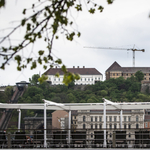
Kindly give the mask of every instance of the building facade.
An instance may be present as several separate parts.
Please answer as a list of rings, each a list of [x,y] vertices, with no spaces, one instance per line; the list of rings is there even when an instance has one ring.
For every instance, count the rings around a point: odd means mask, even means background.
[[[121,76],[125,78],[123,79],[127,79],[127,78],[132,76],[133,75],[138,71],[139,71],[143,72],[144,76],[144,81],[150,81],[150,67],[122,67],[115,61],[105,72],[106,80],[109,80],[111,78],[117,78]]]
[[[77,85],[89,85],[94,84],[98,81],[102,81],[103,80],[103,76],[102,75],[97,69],[93,68],[85,68],[83,65],[83,68],[79,68],[79,65],[77,68],[73,67],[74,68],[67,68],[68,71],[75,74],[79,74],[80,76],[80,80],[76,80],[75,83]],[[51,68],[44,73],[44,74],[48,76],[47,82],[48,82],[52,85],[59,85],[64,83],[62,83],[63,81],[63,77],[64,73],[62,72],[61,68]],[[59,73],[59,77],[55,77],[56,73]]]
[[[77,129],[89,129],[88,132],[88,136],[87,138],[91,140],[94,139],[94,132],[97,130],[102,130],[103,132],[104,128],[103,121],[104,121],[103,114],[103,110],[78,110],[77,123],[76,121],[77,127]],[[123,110],[122,119],[122,129],[125,130],[123,129],[127,130],[127,139],[131,139],[135,138],[134,135],[134,129],[144,128],[144,110]],[[120,129],[120,110],[107,110],[106,113],[106,128],[109,136],[108,137],[107,136],[108,140],[112,140],[112,137],[114,129]],[[133,130],[130,130],[131,129]]]

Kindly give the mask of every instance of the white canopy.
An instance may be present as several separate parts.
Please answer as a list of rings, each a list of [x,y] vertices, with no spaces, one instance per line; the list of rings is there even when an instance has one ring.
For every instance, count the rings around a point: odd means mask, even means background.
[[[47,103],[47,110],[102,110],[104,107],[103,103],[64,103],[59,105],[59,103],[57,103],[58,105],[50,101],[46,100],[45,102]],[[138,103],[117,103],[111,104],[107,103],[106,109],[109,110],[124,109],[128,110],[135,109],[150,109],[150,102],[140,102]],[[44,104],[42,103],[26,103],[14,104],[0,103],[0,108],[13,109],[44,109]],[[46,102],[47,101],[49,102]]]

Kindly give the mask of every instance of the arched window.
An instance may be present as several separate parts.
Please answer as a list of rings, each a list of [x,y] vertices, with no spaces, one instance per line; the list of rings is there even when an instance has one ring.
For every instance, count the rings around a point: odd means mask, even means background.
[[[93,129],[93,124],[91,124],[91,129]]]
[[[114,123],[114,129],[118,128],[117,127],[116,123],[115,125]]]
[[[139,127],[138,123],[137,125],[136,123],[136,129],[140,128]]]

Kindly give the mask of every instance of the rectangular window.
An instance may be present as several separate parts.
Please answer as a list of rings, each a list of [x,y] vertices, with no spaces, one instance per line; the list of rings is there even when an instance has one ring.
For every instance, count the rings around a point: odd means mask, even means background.
[[[91,129],[93,129],[93,124],[91,124]]]
[[[147,125],[147,121],[145,124],[146,129],[148,126]]]
[[[84,125],[83,123],[83,129],[87,128],[86,127],[85,123]]]
[[[117,118],[116,120],[116,116],[114,116],[114,122],[116,122]]]
[[[83,122],[85,122],[86,118],[87,117],[83,116]]]
[[[117,127],[116,123],[115,125],[114,123],[114,129],[118,128]]]
[[[97,117],[95,117],[95,122],[97,122]]]
[[[95,124],[95,129],[97,129],[97,124]]]
[[[91,122],[93,122],[93,115],[91,118]]]
[[[109,119],[110,123],[112,121],[112,117],[110,115]]]
[[[101,125],[100,123],[99,128],[102,129],[102,124]]]
[[[138,114],[136,117],[136,121],[137,123],[139,119],[138,118]]]
[[[103,121],[102,120],[102,117],[99,117],[99,122]]]
[[[124,120],[126,123],[126,116],[124,116]]]
[[[126,124],[124,124],[124,129],[126,129]]]
[[[106,117],[106,123],[107,121],[107,115]]]
[[[131,117],[129,115],[128,119],[129,123],[131,121]]]
[[[109,128],[112,129],[112,124],[111,125],[110,123]]]
[[[129,123],[128,128],[131,129],[131,125]]]

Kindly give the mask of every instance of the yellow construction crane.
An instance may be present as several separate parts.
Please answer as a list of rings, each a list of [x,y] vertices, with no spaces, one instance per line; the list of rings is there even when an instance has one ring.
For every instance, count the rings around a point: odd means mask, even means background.
[[[100,49],[109,49],[118,50],[122,50],[133,51],[133,67],[135,67],[135,51],[140,51],[145,52],[145,49],[141,49],[129,48],[120,48],[106,47],[85,47],[83,48],[87,48]]]

